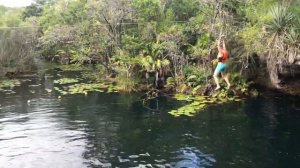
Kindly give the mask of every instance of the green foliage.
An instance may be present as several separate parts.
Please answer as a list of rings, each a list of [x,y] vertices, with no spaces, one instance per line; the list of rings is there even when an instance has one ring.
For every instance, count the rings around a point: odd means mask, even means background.
[[[160,1],[158,0],[134,0],[134,6],[136,9],[138,13],[139,18],[142,22],[157,21],[160,19],[161,15],[161,10]]]
[[[172,9],[173,12],[174,10],[175,20],[180,21],[185,21],[192,17],[196,16],[197,12],[198,14],[200,3],[199,5],[199,1],[191,0],[173,0],[175,1],[171,1],[169,5],[167,5],[167,7]]]
[[[270,8],[270,12],[272,19],[272,21],[270,25],[269,25],[271,30],[272,30],[279,33],[286,30],[287,28],[291,26],[292,21],[294,17],[294,15],[287,10],[289,9],[285,6],[279,5],[275,5]]]
[[[0,5],[0,16],[2,16],[10,9],[4,6]]]
[[[183,68],[183,73],[185,77],[185,80],[188,86],[193,87],[195,87],[199,85],[203,85],[206,81],[207,76],[204,70],[201,68],[189,65],[188,65]]]
[[[77,0],[69,3],[67,8],[63,11],[64,15],[61,15],[62,18],[65,24],[71,25],[83,22],[86,15],[87,10],[85,9],[85,5],[87,2],[87,0]]]
[[[235,73],[231,75],[230,78],[233,84],[234,82],[236,86],[235,88],[236,90],[240,90],[242,93],[247,94],[248,94],[249,90],[249,86],[254,83],[252,81],[248,81],[248,80],[241,76],[240,75],[240,74]]]
[[[26,23],[22,21],[21,17],[22,11],[21,9],[10,8],[2,7],[2,9],[0,9],[0,26],[5,27],[15,27],[22,26],[26,25]]]
[[[124,49],[128,51],[133,54],[138,54],[138,52],[144,49],[145,49],[145,45],[141,38],[136,37],[134,36],[124,35],[122,39],[122,40],[123,45],[124,43],[123,48]]]
[[[159,55],[160,53],[160,51],[158,51],[162,48],[156,48],[156,50],[154,46],[151,54],[153,55],[149,56],[151,55],[144,56],[139,59],[139,63],[145,71],[150,72],[154,72],[160,70],[168,70],[170,67],[170,61],[167,59],[161,59]]]
[[[149,72],[150,72],[154,71],[153,64],[154,66],[154,61],[152,57],[150,56],[144,56],[146,57],[142,57],[140,60],[140,63],[145,70]]]
[[[140,60],[139,57],[137,57],[129,56],[128,54],[121,50],[119,50],[116,55],[113,56],[112,60],[114,63],[114,70],[118,73],[117,78],[117,84],[120,90],[125,91],[134,91],[137,83],[138,83],[138,79],[135,75],[139,73]]]
[[[208,77],[211,73],[211,62],[217,53],[216,48],[216,41],[221,35],[225,35],[226,43],[235,66],[234,71],[242,70],[247,67],[251,55],[265,55],[270,52],[276,59],[265,59],[273,64],[286,62],[287,53],[299,53],[299,19],[300,12],[297,1],[263,0],[259,1],[249,0],[245,1],[233,0],[214,1],[176,0],[76,0],[70,1],[60,0],[37,0],[37,3],[22,9],[4,8],[0,6],[0,26],[39,26],[39,41],[38,46],[42,56],[48,60],[57,62],[61,64],[99,64],[107,74],[101,76],[116,76],[124,90],[130,90],[145,78],[155,78],[159,71],[164,79],[171,79],[166,81],[169,86],[180,87],[179,91],[197,93],[207,81]],[[17,67],[19,59],[9,59],[8,55],[14,55],[5,53],[3,67]],[[6,48],[7,44],[14,46],[11,40],[1,48]],[[281,56],[283,60],[277,60],[276,56]],[[92,75],[94,79],[101,75]],[[22,44],[17,39],[16,44]],[[273,68],[272,72],[278,72]],[[26,65],[27,61],[22,61]]]
[[[31,5],[26,7],[24,11],[22,13],[22,19],[24,20],[31,17],[38,17],[42,15],[42,6],[41,6],[38,4],[33,4]]]
[[[263,0],[261,1],[247,1],[244,9],[246,17],[249,21],[250,23],[254,24],[258,24],[261,26],[262,26],[266,23],[270,22],[271,21],[271,17],[269,13],[268,14],[266,9],[268,9],[273,5],[279,2],[277,1],[279,0]]]
[[[206,33],[202,35],[197,39],[196,45],[192,46],[190,46],[189,51],[193,57],[206,57],[208,55],[210,47],[210,45],[212,42],[212,40],[209,34],[207,33]]]
[[[244,29],[239,32],[239,37],[242,42],[243,42],[245,50],[246,50],[246,54],[249,53],[249,54],[256,53],[260,53],[262,52],[264,47],[261,42],[260,40],[264,35],[262,29],[256,25],[254,26],[248,26],[244,28]]]
[[[167,86],[175,87],[176,85],[176,80],[172,77],[168,77],[166,81]]]
[[[125,75],[123,74],[119,74],[117,77],[117,85],[120,91],[129,92],[135,91],[137,90],[136,86],[137,88],[138,81],[137,79],[133,77],[129,78]]]

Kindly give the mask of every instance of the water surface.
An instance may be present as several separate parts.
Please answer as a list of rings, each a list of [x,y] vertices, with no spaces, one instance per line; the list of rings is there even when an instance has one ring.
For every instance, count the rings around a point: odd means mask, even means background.
[[[266,168],[270,167],[295,168],[300,167],[300,98],[285,96],[275,93],[270,93],[255,99],[249,99],[242,102],[228,104],[209,107],[204,111],[200,112],[194,117],[173,117],[166,112],[180,107],[182,103],[163,96],[154,102],[149,107],[158,109],[158,111],[151,111],[140,104],[140,94],[98,93],[90,93],[86,95],[76,95],[64,96],[58,100],[58,93],[52,92],[48,93],[45,89],[53,87],[52,79],[45,79],[39,80],[35,79],[31,81],[23,82],[22,86],[14,89],[15,93],[0,93],[0,167],[16,168],[67,167],[77,168],[88,167],[181,167],[196,168],[200,167],[235,168],[246,167]]]

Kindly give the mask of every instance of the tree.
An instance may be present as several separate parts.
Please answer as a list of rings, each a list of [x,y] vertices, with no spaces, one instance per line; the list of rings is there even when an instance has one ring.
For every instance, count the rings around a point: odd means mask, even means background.
[[[200,5],[198,1],[192,0],[172,0],[174,1],[169,1],[169,4],[167,4],[167,9],[171,8],[173,12],[174,11],[175,16],[175,20],[178,21],[188,21],[189,19],[190,18],[196,16],[198,13]]]
[[[40,6],[36,4],[31,4],[31,5],[26,7],[22,14],[22,18],[24,22],[26,18],[33,17],[33,16],[37,17],[41,16],[42,12],[42,6]]]

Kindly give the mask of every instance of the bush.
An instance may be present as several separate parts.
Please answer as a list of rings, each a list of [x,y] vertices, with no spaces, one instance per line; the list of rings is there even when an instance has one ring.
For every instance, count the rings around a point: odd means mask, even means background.
[[[29,28],[31,29],[4,29],[0,30],[0,65],[0,76],[4,75],[8,72],[13,72],[11,73],[29,71],[33,68],[33,61],[35,48],[36,38],[36,31],[37,30]]]
[[[192,87],[196,87],[196,86],[204,84],[207,81],[208,75],[204,69],[195,66],[187,65],[183,68],[183,73],[185,78],[185,82],[186,82],[188,86]]]

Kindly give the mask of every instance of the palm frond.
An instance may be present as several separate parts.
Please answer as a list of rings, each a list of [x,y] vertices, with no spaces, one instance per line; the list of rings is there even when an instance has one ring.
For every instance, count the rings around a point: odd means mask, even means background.
[[[270,14],[272,18],[272,23],[269,25],[272,31],[273,30],[275,32],[280,33],[286,30],[291,24],[294,17],[294,15],[288,11],[288,7],[280,5],[277,4],[277,5],[272,6],[270,10]]]

